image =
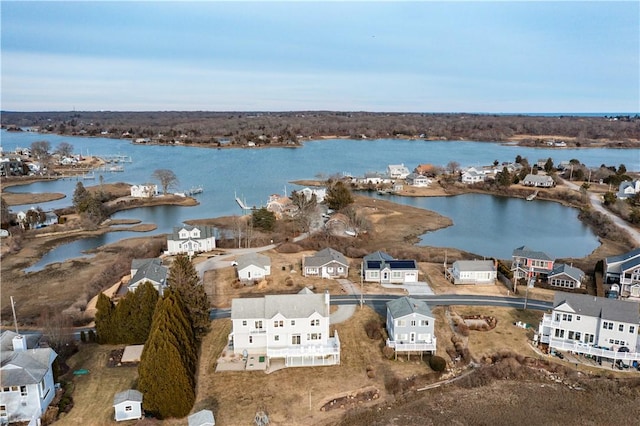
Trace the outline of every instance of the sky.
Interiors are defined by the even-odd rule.
[[[0,109],[7,111],[169,111],[290,111],[313,110],[397,112],[544,113],[640,112],[640,1],[483,2],[384,1],[186,2],[145,1],[141,2],[0,1],[1,28],[1,76]]]

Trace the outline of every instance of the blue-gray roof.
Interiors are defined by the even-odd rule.
[[[376,252],[368,254],[362,258],[366,261],[371,260],[385,261],[394,260],[394,258],[388,254],[384,252],[380,251],[376,251]]]
[[[192,230],[196,228],[200,230],[200,238],[204,239],[205,238],[216,237],[216,228],[212,226],[204,225],[195,226],[189,225],[182,226],[173,228],[172,240],[179,240],[179,230],[185,229],[190,232]]]
[[[514,249],[512,255],[514,257],[522,257],[530,259],[543,260],[553,261],[553,259],[545,253],[541,251],[535,251],[526,246],[521,246],[521,247]]]
[[[304,266],[319,267],[326,265],[332,262],[336,262],[348,267],[349,263],[345,256],[341,253],[331,248],[326,248],[313,255],[304,258]]]
[[[583,271],[578,268],[565,264],[555,264],[553,269],[548,278],[550,278],[556,275],[565,274],[577,281],[582,281],[585,275]]]
[[[387,302],[387,308],[394,319],[403,317],[413,313],[416,313],[434,318],[429,307],[424,301],[405,296],[406,297],[401,297],[391,301]]]
[[[114,406],[123,402],[129,401],[134,402],[143,402],[143,394],[136,390],[130,389],[119,393],[114,396],[114,400],[113,404]]]
[[[624,262],[640,256],[640,248],[636,248],[626,253],[620,254],[621,255],[611,256],[606,258],[606,263],[608,264],[620,262]]]

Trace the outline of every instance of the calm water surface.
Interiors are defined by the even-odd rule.
[[[96,180],[83,180],[85,186],[98,185],[98,176],[102,175],[105,183],[124,182],[132,184],[149,182],[154,169],[165,168],[173,170],[179,178],[179,191],[201,184],[205,192],[196,197],[201,204],[194,207],[167,206],[129,210],[117,213],[112,217],[140,219],[143,223],[155,223],[159,228],[150,234],[167,233],[185,220],[243,214],[233,198],[237,195],[249,205],[263,205],[271,193],[288,193],[297,187],[287,182],[342,173],[361,175],[368,171],[384,171],[388,164],[404,163],[411,169],[421,162],[443,166],[453,160],[463,166],[480,165],[513,160],[520,155],[532,161],[550,157],[557,163],[574,158],[589,166],[625,164],[629,170],[640,171],[640,150],[592,149],[554,149],[526,148],[487,142],[410,141],[406,140],[329,140],[306,142],[302,148],[242,149],[216,149],[179,146],[151,146],[135,145],[126,140],[48,135],[25,132],[18,133],[1,131],[0,136],[4,152],[10,152],[18,146],[27,147],[36,140],[48,140],[54,149],[62,140],[71,143],[77,153],[93,155],[119,154],[131,156],[134,162],[124,164],[125,171],[121,173],[96,172]],[[434,210],[454,220],[454,226],[423,236],[422,244],[458,248],[485,256],[509,257],[512,249],[525,243],[559,257],[582,257],[598,245],[594,235],[576,219],[577,211],[555,203],[533,202],[472,194],[464,196],[422,199],[400,197],[393,201],[407,203],[426,203],[416,206]],[[67,198],[39,205],[46,210],[69,206],[77,180],[57,180],[9,188],[13,192],[57,192],[65,194]],[[86,247],[81,243],[63,245],[50,253],[48,263],[57,262],[78,256],[84,250],[131,237],[119,231],[95,240]],[[15,212],[32,206],[12,206]]]

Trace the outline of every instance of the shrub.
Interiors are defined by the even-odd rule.
[[[388,359],[393,359],[395,354],[395,350],[392,348],[388,346],[384,346],[382,350],[383,356]]]
[[[401,392],[402,388],[402,384],[400,379],[396,376],[392,374],[388,374],[385,378],[385,389],[390,393],[394,395],[395,395]]]
[[[86,343],[87,342],[87,338],[85,332],[86,331],[81,331],[80,335],[80,339],[82,343]]]
[[[377,340],[382,338],[381,326],[378,320],[373,319],[368,321],[365,325],[365,331],[367,335],[370,339]]]
[[[437,372],[441,372],[445,371],[446,367],[446,360],[443,358],[439,356],[435,355],[436,356],[431,356],[429,359],[429,365],[432,370]]]

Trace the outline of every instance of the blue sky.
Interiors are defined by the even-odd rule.
[[[640,3],[635,1],[611,2],[361,2],[33,2],[1,1],[1,109],[23,111],[74,110],[166,110],[263,111],[316,110],[412,112],[640,112]]]

